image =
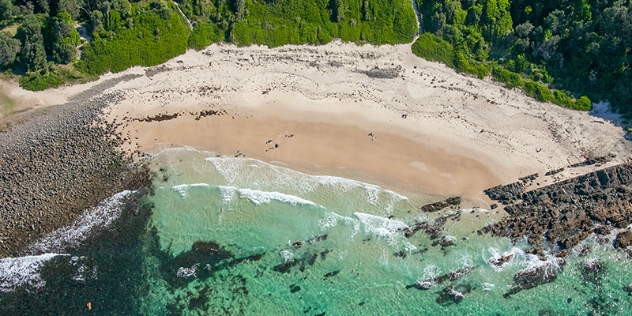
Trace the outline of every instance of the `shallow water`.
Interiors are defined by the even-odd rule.
[[[87,312],[82,302],[93,301],[93,310],[107,314],[262,315],[445,315],[624,314],[631,314],[632,300],[624,288],[632,282],[629,271],[630,259],[611,248],[611,240],[592,236],[576,249],[589,246],[591,250],[585,256],[574,250],[564,261],[549,255],[544,261],[523,251],[530,247],[525,243],[513,244],[507,239],[476,233],[480,228],[494,221],[496,214],[482,209],[461,209],[428,214],[420,212],[419,207],[438,199],[430,196],[397,193],[374,185],[337,177],[310,175],[248,158],[226,158],[187,149],[170,149],[156,156],[151,164],[156,169],[155,190],[146,203],[154,206],[145,218],[132,211],[112,213],[127,219],[114,222],[114,233],[99,238],[99,246],[74,248],[67,255],[36,261],[46,269],[49,264],[64,272],[54,276],[43,272],[38,284],[41,288],[24,294],[17,290],[0,295],[2,303],[14,303],[25,297],[37,302],[62,286],[88,286],[95,291],[90,298],[84,291],[72,290],[52,298],[70,297],[78,312]],[[505,296],[516,283],[513,276],[520,271],[531,271],[543,266],[556,275],[555,281]],[[420,222],[435,223],[446,221],[436,237],[421,230],[409,238],[404,235],[409,226]],[[114,283],[122,280],[131,283],[127,290],[117,294]],[[500,267],[489,262],[509,254],[513,256]],[[586,263],[600,263],[599,272],[586,272]],[[5,283],[14,288],[33,288],[28,283],[18,286]],[[455,271],[462,272],[460,276],[440,277]],[[134,302],[117,307],[119,300]],[[95,303],[95,296],[108,299]],[[416,287],[418,281],[428,289]]]

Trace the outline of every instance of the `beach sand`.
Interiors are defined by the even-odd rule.
[[[563,167],[583,161],[588,157],[610,155],[615,158],[603,165],[567,169],[554,177],[540,178],[536,182],[544,185],[628,160],[630,149],[622,129],[600,118],[547,103],[536,102],[518,90],[508,90],[488,79],[482,80],[458,74],[441,64],[426,61],[413,55],[409,45],[379,46],[333,42],[322,46],[288,46],[272,49],[256,46],[243,48],[215,44],[199,52],[190,51],[160,66],[145,69],[138,67],[111,76],[142,72],[145,76],[119,84],[110,90],[122,92],[125,100],[110,106],[106,114],[109,120],[123,123],[121,131],[130,141],[125,151],[138,150],[152,154],[168,147],[189,146],[227,156],[246,156],[308,172],[341,176],[377,183],[396,190],[442,196],[459,195],[485,200],[483,189],[516,181],[520,177]],[[179,114],[174,119],[157,120],[158,116]],[[226,113],[221,115],[199,115],[211,110]]]

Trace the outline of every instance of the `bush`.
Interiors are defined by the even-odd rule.
[[[224,35],[222,30],[215,25],[206,23],[201,23],[195,28],[194,28],[188,40],[188,46],[196,50],[200,50],[208,46],[214,42],[224,41]]]
[[[178,14],[172,14],[168,20],[164,20],[160,13],[148,9],[147,4],[139,3],[134,5],[134,26],[129,29],[125,27],[127,23],[123,20],[114,37],[105,39],[97,33],[91,43],[84,45],[82,59],[77,65],[77,68],[89,74],[98,75],[108,71],[119,72],[133,66],[150,66],[162,63],[185,52],[188,44],[188,30],[181,20]],[[155,34],[158,29],[159,35]]]
[[[51,65],[50,69],[34,72],[30,72],[20,78],[19,82],[21,87],[27,90],[34,91],[41,91],[50,88],[54,88],[66,83],[79,82],[87,81],[90,78],[81,73],[67,69],[62,68],[57,66]]]
[[[522,78],[519,74],[509,71],[505,69],[501,66],[494,66],[492,69],[492,75],[495,80],[505,84],[506,87],[511,88],[519,87],[523,87],[524,83]]]
[[[437,36],[436,36],[431,33],[424,33],[412,44],[412,52],[416,55],[427,60],[441,62],[452,68],[455,67],[454,61],[455,57],[454,49],[451,44]]]
[[[455,69],[459,72],[465,73],[472,74],[476,76],[481,79],[489,75],[490,71],[490,67],[485,64],[485,63],[477,61],[472,59],[468,60],[463,52],[457,52],[455,60]]]

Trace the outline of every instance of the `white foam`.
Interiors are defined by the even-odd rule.
[[[435,265],[433,264],[429,264],[424,268],[422,277],[419,278],[416,282],[420,287],[425,288],[430,288],[433,284],[431,280],[435,279],[435,278],[441,274],[441,270]]]
[[[232,201],[237,188],[229,186],[218,186],[219,190],[220,188],[220,193],[222,197],[222,201],[224,204],[228,204]]]
[[[313,201],[306,200],[296,196],[285,194],[277,192],[271,192],[249,189],[238,189],[237,191],[240,195],[241,198],[246,198],[256,205],[267,204],[274,200],[279,201],[284,203],[288,203],[294,206],[298,204],[307,205],[316,205]]]
[[[499,248],[489,247],[486,252],[492,255],[490,256],[484,253],[484,259],[486,263],[496,271],[499,272],[503,270],[507,267],[513,266],[514,262],[524,261],[526,258],[526,253],[521,249],[517,247],[512,247],[509,251],[502,252]],[[499,260],[503,257],[509,256],[510,254],[513,257],[503,264],[499,266],[493,264],[492,262]]]
[[[380,198],[380,193],[385,194],[391,203],[404,200],[408,200],[408,198],[389,190],[384,190],[378,186],[349,179],[332,176],[315,176],[306,174],[286,168],[280,167],[250,158],[216,157],[210,157],[205,159],[212,164],[218,172],[226,181],[229,186],[246,187],[257,190],[271,191],[271,185],[277,190],[281,190],[287,192],[297,192],[297,194],[302,194],[314,191],[320,187],[329,187],[335,192],[347,192],[353,189],[363,189],[367,196],[367,202],[375,206]],[[266,179],[265,183],[259,182],[262,178]]]
[[[203,183],[195,183],[193,184],[182,184],[173,186],[172,189],[173,190],[177,192],[185,199],[188,195],[188,189],[191,187],[209,187],[209,184]]]
[[[6,258],[0,259],[0,292],[9,292],[22,285],[27,285],[35,288],[39,288],[45,285],[45,281],[41,279],[39,271],[46,262],[57,256],[65,254],[47,253],[42,255],[11,258]]]
[[[199,263],[195,263],[191,268],[180,267],[176,273],[176,276],[182,278],[189,277],[193,276],[194,278],[196,276],[196,272],[199,265]]]
[[[30,247],[30,250],[41,253],[50,252],[62,252],[66,246],[77,246],[88,237],[93,228],[98,227],[107,227],[115,221],[121,214],[121,208],[126,197],[135,192],[127,190],[118,193],[107,199],[101,202],[96,206],[85,211],[72,225],[58,229],[46,236]]]
[[[483,283],[482,290],[485,291],[490,291],[494,290],[495,286],[494,284],[488,283]]]
[[[291,251],[287,250],[282,250],[280,253],[281,257],[283,258],[286,263],[290,261],[294,256],[294,255]]]
[[[490,267],[492,267],[495,271],[499,272],[508,267],[517,266],[522,267],[524,271],[531,271],[546,266],[550,266],[549,268],[553,270],[560,270],[560,265],[563,259],[556,257],[550,253],[545,254],[545,260],[541,260],[539,256],[537,255],[526,253],[521,249],[517,247],[513,247],[508,251],[503,252],[496,248],[491,247],[487,250],[493,256],[487,257],[486,261]],[[507,262],[499,266],[497,266],[491,263],[493,261],[509,255],[514,255]]]
[[[375,236],[385,238],[394,242],[395,236],[403,236],[403,234],[397,232],[408,228],[408,225],[400,221],[374,215],[356,212],[354,214],[359,220],[366,235],[371,236]]]

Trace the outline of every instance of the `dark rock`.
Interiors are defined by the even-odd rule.
[[[178,113],[174,113],[172,114],[159,114],[151,117],[147,117],[142,119],[137,119],[138,121],[143,122],[153,122],[158,121],[156,122],[171,120],[176,118],[180,115]]]
[[[464,299],[466,295],[472,291],[472,287],[468,284],[462,285],[452,285],[445,288],[439,292],[439,296],[436,300],[437,304],[444,305],[449,305],[454,303],[458,304]]]
[[[340,270],[335,270],[337,271],[333,271],[328,273],[324,275],[325,278],[329,278],[330,277],[335,276],[340,273]]]
[[[293,259],[285,262],[274,267],[273,270],[281,273],[285,273],[289,271],[290,269],[291,268],[299,263],[299,261],[297,260],[293,260]]]
[[[446,200],[437,202],[423,206],[421,209],[424,212],[433,212],[438,211],[447,207],[459,205],[461,202],[461,198],[459,197],[451,197],[447,199]]]
[[[596,234],[603,235],[609,235],[611,231],[609,227],[605,225],[599,225],[601,226],[597,226],[594,230],[595,235]]]
[[[301,290],[300,286],[293,284],[291,285],[290,286],[290,291],[291,293],[295,293]]]
[[[489,260],[490,263],[496,266],[500,266],[502,265],[513,258],[514,255],[512,254],[508,254],[510,255],[502,256],[500,258],[492,259]]]
[[[626,230],[626,231],[619,233],[616,237],[612,245],[616,248],[626,248],[632,245],[632,231]]]
[[[586,282],[596,284],[600,284],[603,274],[606,270],[606,266],[600,262],[596,259],[590,259],[583,262],[580,270],[582,275],[582,279]]]
[[[415,284],[407,286],[407,289],[411,288],[415,288],[423,290],[427,290],[435,284],[440,284],[448,280],[451,281],[455,281],[474,270],[474,267],[464,267],[466,268],[459,269],[439,276],[435,278],[424,280],[417,281]]]
[[[523,290],[527,290],[538,286],[542,284],[549,283],[555,281],[557,276],[554,270],[554,267],[550,264],[544,264],[536,268],[522,271],[517,273],[513,278],[514,283],[508,293],[504,294],[506,298]]]
[[[551,170],[545,173],[545,176],[549,176],[557,174],[564,171],[566,169],[564,168],[561,168],[557,169]]]
[[[394,256],[404,258],[406,258],[407,254],[407,253],[403,251],[399,251],[399,252],[394,253]]]
[[[527,192],[523,192],[524,187],[521,181],[509,185],[496,187],[486,190],[489,197],[506,205],[505,210],[510,216],[484,228],[482,232],[510,238],[516,241],[526,236],[529,243],[536,245],[547,242],[552,246],[558,246],[562,249],[571,249],[594,232],[598,235],[609,234],[609,227],[625,228],[632,222],[632,205],[628,188],[632,183],[632,164],[625,163]]]

